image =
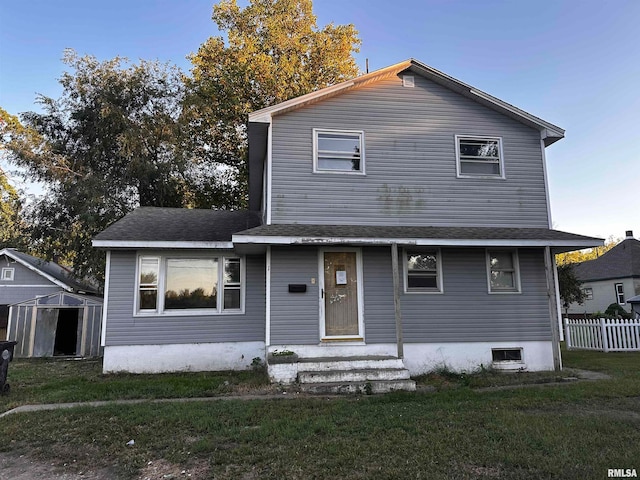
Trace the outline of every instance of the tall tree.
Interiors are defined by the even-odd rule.
[[[570,304],[575,303],[582,304],[585,299],[585,294],[581,287],[581,283],[577,278],[573,269],[573,264],[568,263],[566,264],[558,265],[557,270],[558,275],[559,293],[564,308],[566,313]]]
[[[240,8],[234,0],[224,0],[214,6],[212,18],[225,37],[211,37],[191,56],[193,77],[189,83],[188,107],[187,111],[193,131],[191,149],[197,157],[207,159],[209,165],[214,165],[234,180],[236,206],[244,206],[246,199],[246,122],[248,113],[354,77],[359,72],[352,54],[359,51],[360,42],[355,26],[330,24],[319,28],[312,10],[312,0],[251,0],[246,8]],[[208,190],[215,194],[218,182]]]
[[[70,70],[59,79],[63,89],[61,98],[37,97],[44,113],[25,112],[21,117],[24,126],[11,121],[3,124],[2,145],[10,161],[23,168],[29,178],[44,182],[47,187],[45,198],[31,207],[32,235],[38,241],[34,248],[49,257],[56,253],[65,255],[79,273],[101,278],[103,265],[102,254],[91,248],[91,237],[138,205],[169,206],[189,205],[192,158],[184,148],[184,130],[181,118],[184,86],[181,72],[177,68],[155,62],[142,61],[132,65],[120,57],[102,62],[91,56],[81,57],[69,49],[63,59]]]
[[[14,247],[25,250],[29,243],[27,238],[26,225],[23,216],[23,206],[19,193],[10,181],[9,177],[6,171],[0,165],[0,248],[10,247]],[[4,133],[11,124],[14,128],[21,128],[19,120],[0,107],[0,160],[7,156],[2,146],[3,131]]]
[[[556,256],[556,260],[559,265],[578,263],[598,258],[621,242],[622,238],[615,238],[614,236],[610,236],[605,242],[604,246],[600,246],[589,249],[575,251],[558,254]]]
[[[24,250],[28,243],[26,235],[26,226],[22,216],[22,203],[17,191],[9,181],[4,170],[0,167],[0,249],[7,247],[14,247]]]

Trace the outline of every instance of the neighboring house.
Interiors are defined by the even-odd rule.
[[[406,369],[415,375],[440,366],[471,370],[481,365],[536,370],[560,368],[557,341],[558,302],[553,253],[601,245],[602,240],[551,230],[544,148],[563,138],[564,130],[412,59],[331,87],[249,114],[249,212],[140,208],[95,236],[94,246],[108,251],[103,338],[105,371],[147,372],[247,368],[255,357],[266,361],[273,380],[309,382],[347,377],[316,376],[312,370],[378,369]]]
[[[632,315],[636,318],[640,318],[640,294],[629,299],[628,301],[631,306],[631,311]]]
[[[568,310],[568,314],[591,314],[605,311],[610,304],[617,303],[623,307],[626,311],[631,312],[630,298],[640,295],[640,241],[634,238],[632,231],[626,231],[626,238],[599,258],[575,264],[574,271],[576,278],[582,282],[581,288],[585,294],[585,300],[583,304],[571,304]]]
[[[68,270],[54,262],[49,262],[10,248],[0,249],[0,338],[17,341],[15,355],[21,357],[63,355],[98,355],[100,348],[98,331],[101,325],[102,298],[98,296],[97,288],[77,278]]]

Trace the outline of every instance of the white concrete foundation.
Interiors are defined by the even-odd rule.
[[[471,372],[483,367],[504,370],[544,371],[554,369],[552,345],[551,341],[531,341],[521,342],[508,342],[415,343],[404,343],[404,364],[412,376],[420,375],[441,368],[445,368],[452,371]],[[268,348],[269,353],[276,351],[289,351],[302,358],[383,356],[395,356],[397,352],[396,344],[370,344],[368,345],[274,345]],[[298,373],[298,364],[294,363],[269,364],[269,373],[272,380],[285,383],[291,382]],[[522,362],[506,362],[502,364],[492,364],[492,349],[498,348],[511,349],[518,348],[522,349]]]
[[[522,360],[516,369],[531,371],[554,370],[552,341],[532,341],[522,342],[514,341],[512,342],[479,342],[459,343],[417,344],[405,343],[404,348],[405,356],[404,361],[412,376],[423,374],[438,368],[446,368],[453,371],[470,372],[477,370],[482,366],[488,368],[495,366],[492,361],[492,349],[501,348],[507,349],[522,348]],[[515,366],[513,362],[509,362],[510,370]]]
[[[127,372],[134,373],[159,373],[185,371],[208,371],[241,370],[250,368],[253,359],[257,357],[264,361],[265,355],[265,342],[226,342],[217,343],[115,346],[104,346],[103,373]]]

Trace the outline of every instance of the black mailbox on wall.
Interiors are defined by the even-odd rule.
[[[307,285],[305,284],[290,284],[288,285],[289,293],[305,293],[307,290]]]

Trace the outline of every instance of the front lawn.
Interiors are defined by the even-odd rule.
[[[15,359],[9,364],[8,381],[11,386],[11,393],[4,397],[0,396],[0,413],[20,405],[101,400],[207,397],[231,393],[242,393],[248,390],[269,389],[268,378],[263,370],[235,372],[206,372],[150,375],[120,374],[102,375],[102,360],[48,359]]]
[[[0,443],[0,451],[27,455],[54,463],[59,470],[89,472],[93,469],[108,468],[116,478],[145,478],[154,466],[165,472],[191,473],[193,478],[355,479],[384,478],[467,479],[478,478],[515,479],[578,479],[607,478],[607,468],[640,468],[640,353],[609,354],[590,352],[564,352],[565,365],[610,373],[613,379],[508,390],[479,391],[464,385],[431,393],[401,393],[369,397],[352,396],[338,399],[316,398],[292,398],[284,394],[282,400],[221,401],[115,406],[13,415],[0,419],[0,429],[9,441]]]

